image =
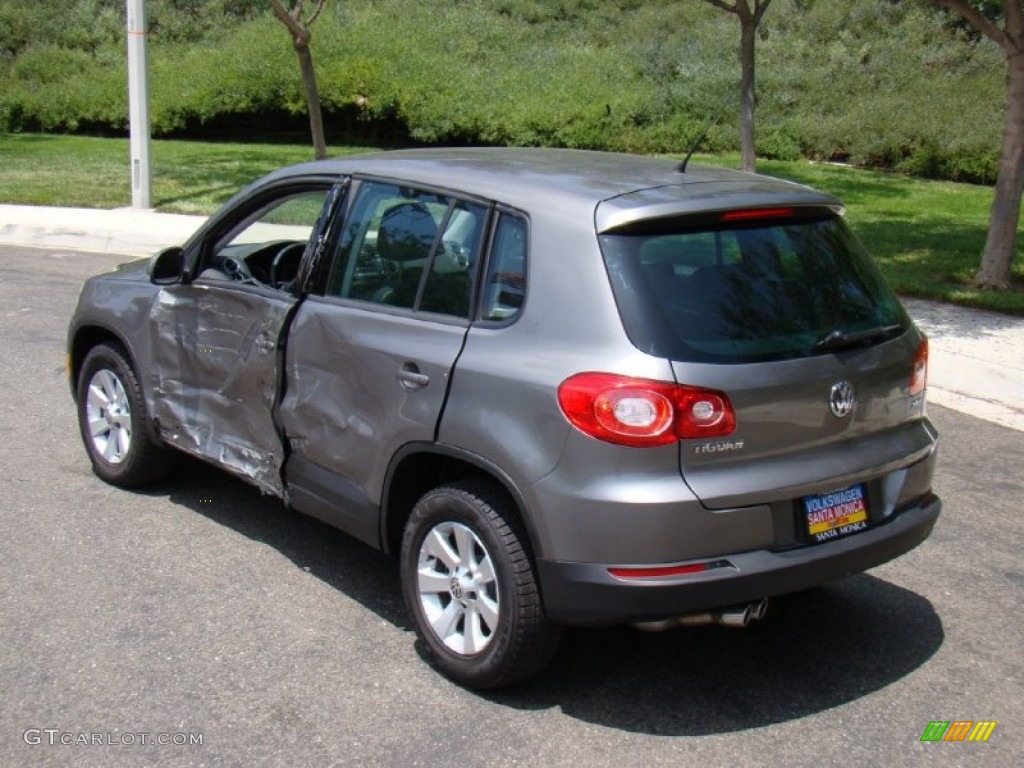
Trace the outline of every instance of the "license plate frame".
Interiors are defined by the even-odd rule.
[[[820,544],[838,540],[861,532],[869,528],[871,523],[865,484],[859,483],[819,494],[814,494],[802,497],[801,502],[803,532],[810,544]]]

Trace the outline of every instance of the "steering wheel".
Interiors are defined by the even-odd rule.
[[[307,242],[294,242],[286,245],[275,255],[271,264],[269,272],[269,283],[273,288],[283,289],[283,283],[279,279],[279,272],[286,262],[286,257],[290,256],[293,252],[297,252],[297,257],[300,262],[307,245]]]

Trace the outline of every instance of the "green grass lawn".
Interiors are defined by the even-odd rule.
[[[1019,238],[1014,270],[1015,290],[1008,292],[978,291],[968,284],[977,269],[986,238],[993,191],[990,187],[920,179],[893,173],[802,161],[788,162],[762,160],[758,162],[758,172],[809,185],[837,196],[847,206],[846,219],[878,263],[890,283],[900,295],[934,299],[968,306],[1024,315],[1024,232]],[[738,159],[703,157],[701,161],[738,166]]]
[[[808,184],[837,196],[847,205],[847,218],[898,293],[1024,315],[1024,259],[1017,258],[1014,274],[1018,290],[1002,293],[974,290],[968,286],[985,243],[992,188],[911,178],[891,173],[804,162],[759,161],[759,172]],[[57,206],[110,208],[130,205],[131,195],[128,173],[129,141],[71,136],[0,134],[0,202]],[[153,202],[158,211],[209,214],[241,187],[274,168],[311,159],[313,151],[306,146],[153,141]],[[736,157],[698,157],[696,162],[738,166]],[[330,147],[329,154],[336,156],[371,151],[360,147]]]
[[[131,205],[131,189],[128,168],[130,153],[128,140],[73,136],[9,134],[0,134],[0,202],[53,206],[112,208]],[[205,143],[186,141],[153,141],[152,146],[153,206],[162,212],[210,214],[242,187],[278,167],[314,159],[309,146],[253,144]],[[333,147],[330,153],[335,156],[371,151],[356,147]]]

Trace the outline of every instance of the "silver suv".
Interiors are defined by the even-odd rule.
[[[805,187],[772,179],[636,156],[559,150],[457,149],[400,151],[302,165],[275,172],[239,193],[185,244],[87,281],[69,329],[70,377],[84,443],[97,475],[122,487],[154,481],[168,470],[168,446],[209,461],[399,559],[404,597],[426,654],[446,675],[469,686],[495,688],[535,674],[551,659],[562,626],[630,623],[649,630],[706,622],[742,625],[763,615],[765,599],[869,569],[913,548],[929,535],[941,508],[931,486],[937,433],[924,414],[928,345],[843,223],[839,201]]]

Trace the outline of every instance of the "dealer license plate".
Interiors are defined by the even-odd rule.
[[[868,513],[865,488],[862,483],[826,493],[803,497],[802,502],[809,539],[811,543],[823,543],[854,534],[868,528]]]

